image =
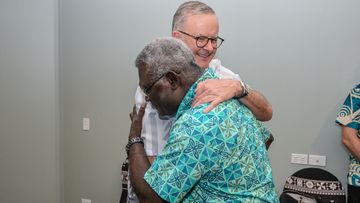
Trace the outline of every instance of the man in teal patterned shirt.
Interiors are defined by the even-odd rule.
[[[344,102],[340,110],[336,119],[336,122],[341,125],[342,129],[342,141],[345,147],[349,150],[350,154],[350,160],[348,176],[348,203],[360,203],[360,140],[360,84],[357,84],[350,92]]]
[[[216,79],[217,77],[211,69],[203,70],[196,65],[192,52],[182,41],[172,38],[160,38],[147,45],[138,56],[135,62],[139,72],[139,85],[162,117],[177,114],[171,130],[169,139],[163,151],[157,157],[151,166],[146,156],[140,136],[142,118],[144,111],[143,105],[137,113],[135,107],[132,114],[132,123],[127,148],[129,153],[130,175],[135,192],[141,202],[272,202],[279,202],[273,181],[271,167],[261,132],[251,111],[235,99],[225,101],[206,114],[202,111],[210,104],[191,107],[195,92],[198,83],[207,79]]]

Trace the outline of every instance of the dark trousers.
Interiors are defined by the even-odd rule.
[[[349,185],[348,186],[348,203],[360,203],[360,187],[356,187]]]

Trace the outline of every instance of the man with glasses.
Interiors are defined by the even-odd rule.
[[[173,17],[172,28],[172,36],[181,39],[193,52],[195,56],[196,62],[201,68],[214,68],[222,80],[209,80],[200,84],[193,105],[196,105],[207,102],[212,102],[204,112],[208,112],[215,106],[221,102],[234,97],[242,98],[239,100],[249,108],[258,120],[263,121],[267,121],[271,119],[272,115],[272,107],[263,95],[259,92],[252,89],[248,89],[244,83],[238,82],[241,81],[239,76],[222,66],[220,61],[214,58],[217,50],[225,40],[218,36],[219,30],[219,26],[217,17],[213,9],[204,3],[196,1],[188,1],[179,6]]]
[[[138,70],[140,88],[147,93],[147,98],[155,108],[160,116],[175,115],[175,120],[171,129],[167,144],[151,165],[147,158],[141,133],[141,125],[146,103],[137,111],[135,106],[131,116],[132,122],[127,149],[129,156],[130,176],[132,184],[140,202],[262,202],[275,203],[279,202],[273,181],[271,166],[263,140],[259,139],[262,133],[258,127],[256,119],[249,109],[235,99],[230,99],[217,105],[211,112],[203,113],[210,103],[199,105],[195,107],[191,106],[198,84],[208,79],[219,79],[212,68],[204,69],[199,67],[196,63],[191,50],[180,40],[171,37],[158,39],[145,46],[136,59],[135,63]]]
[[[220,79],[210,79],[199,83],[192,105],[195,106],[210,102],[210,105],[204,109],[205,114],[209,112],[220,103],[232,98],[236,98],[242,103],[249,108],[258,120],[263,121],[271,120],[272,114],[272,107],[263,95],[259,92],[250,88],[242,81],[238,75],[222,66],[219,60],[213,59],[217,50],[225,40],[218,36],[219,27],[217,18],[214,10],[204,3],[196,1],[189,1],[180,5],[173,17],[172,36],[182,40],[193,52],[197,65],[204,69],[209,67],[213,69]],[[160,116],[155,108],[151,105],[147,105],[144,115],[142,127],[142,136],[144,140],[145,149],[150,162],[162,151],[168,139],[170,128],[174,119],[172,116]],[[155,79],[154,84],[149,86],[143,91],[138,87],[135,97],[135,102],[138,109],[144,103],[145,97],[152,93],[152,87],[157,82]],[[270,133],[261,123],[257,122],[263,133],[262,139],[267,141],[267,148],[271,143],[273,139]],[[135,194],[132,191],[131,185],[129,184],[128,202],[137,202]]]

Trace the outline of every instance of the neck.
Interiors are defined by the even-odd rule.
[[[186,74],[185,73],[185,78],[187,78],[186,83],[184,86],[184,92],[186,93],[189,89],[203,74],[205,70],[206,69],[197,68],[199,69],[197,69],[190,73]]]

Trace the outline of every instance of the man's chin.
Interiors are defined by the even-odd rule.
[[[197,59],[197,64],[202,68],[208,68],[209,64],[211,60],[211,57],[205,57],[207,58],[199,57]]]

